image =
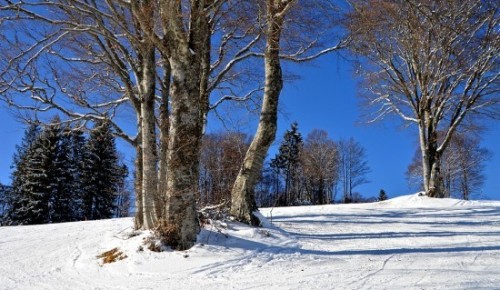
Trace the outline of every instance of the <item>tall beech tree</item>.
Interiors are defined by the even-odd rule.
[[[486,116],[499,117],[500,96],[499,91],[500,22],[498,1],[480,0],[463,1],[455,0],[444,1],[426,0],[381,0],[359,1],[351,1],[352,9],[346,20],[346,28],[351,32],[353,52],[363,57],[361,71],[366,80],[366,95],[369,106],[374,109],[374,121],[390,115],[397,116],[407,123],[417,125],[420,144],[423,182],[424,191],[431,197],[444,197],[444,192],[441,177],[440,161],[458,127],[466,121],[475,122],[477,118]],[[438,132],[444,132],[444,138],[438,138]]]

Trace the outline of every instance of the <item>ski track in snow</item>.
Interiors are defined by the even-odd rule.
[[[263,228],[251,228],[235,222],[207,227],[200,233],[198,243],[188,251],[155,253],[147,250],[137,251],[147,233],[131,236],[132,219],[119,219],[34,226],[0,228],[0,289],[324,289],[500,289],[500,202],[461,201],[450,199],[438,200],[412,195],[378,203],[357,205],[335,205],[277,208],[272,209],[262,209],[261,214],[268,218]],[[103,265],[96,256],[115,247],[119,248],[129,257],[116,263]]]

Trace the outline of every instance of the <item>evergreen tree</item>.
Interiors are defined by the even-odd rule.
[[[98,122],[95,125],[85,146],[83,171],[81,176],[82,184],[82,211],[84,219],[98,219],[111,218],[113,215],[115,195],[117,191],[120,178],[123,174],[119,164],[114,138],[109,123],[105,122]]]
[[[383,201],[388,199],[388,197],[386,193],[382,188],[379,193],[378,201]]]
[[[13,156],[13,163],[12,167],[14,171],[12,175],[12,189],[5,195],[5,200],[7,211],[5,215],[6,222],[13,223],[19,223],[21,218],[19,215],[18,211],[22,206],[21,182],[26,175],[26,166],[25,162],[27,155],[34,143],[39,137],[41,130],[40,126],[38,122],[34,122],[28,126],[25,132],[20,145],[16,145],[16,151]]]
[[[25,154],[26,154],[30,147],[33,143],[39,136],[41,132],[41,128],[39,123],[40,122],[36,121],[29,125],[25,132],[20,145],[16,145],[16,151],[13,156],[13,164],[12,168],[17,168],[18,165]]]
[[[0,225],[2,225],[5,223],[7,212],[8,206],[8,202],[7,200],[10,194],[11,190],[12,189],[8,186],[4,185],[0,183]]]
[[[78,195],[74,195],[81,185],[74,183],[78,168],[73,156],[73,150],[74,146],[70,127],[61,128],[61,120],[56,116],[39,134],[35,134],[39,129],[35,126],[30,126],[14,157],[16,169],[13,174],[13,188],[10,198],[11,202],[8,217],[13,223],[24,224],[32,224],[73,221],[78,219],[77,208]]]
[[[84,163],[86,144],[86,139],[82,130],[78,129],[72,129],[70,138],[71,144],[71,160],[70,169],[72,173],[72,186],[71,184],[72,192],[72,203],[73,220],[84,220],[83,211],[83,181]]]
[[[33,125],[28,128],[21,144],[14,155],[13,187],[5,198],[7,202],[7,212],[6,219],[12,224],[36,224],[54,222],[62,222],[86,219],[93,219],[110,218],[114,215],[126,215],[125,210],[128,210],[129,194],[125,186],[125,179],[128,174],[126,166],[119,164],[114,140],[109,124],[105,123],[98,123],[92,132],[87,143],[82,131],[66,126],[62,127],[60,119],[56,117],[40,132],[39,125]],[[120,211],[116,210],[119,205]]]
[[[299,157],[300,151],[303,141],[302,137],[298,129],[298,123],[293,122],[290,129],[285,132],[283,139],[278,152],[275,158],[271,160],[272,168],[281,169],[285,177],[284,203],[288,205],[292,204],[298,199],[298,193],[297,180],[297,170],[299,162]]]
[[[74,180],[74,176],[76,168],[72,159],[72,151],[71,128],[67,127],[61,129],[57,124],[53,124],[49,130],[54,139],[57,140],[55,151],[56,156],[55,161],[49,171],[49,177],[52,183],[52,191],[50,196],[51,214],[50,212],[51,222],[64,222],[76,220],[75,205],[76,197],[74,194],[75,187]]]
[[[52,207],[51,203],[51,197],[54,187],[54,183],[51,178],[53,173],[53,167],[56,160],[57,136],[52,129],[47,129],[42,131],[38,138],[33,141],[24,155],[20,157],[17,168],[13,175],[13,190],[16,198],[13,202],[10,217],[12,222],[20,224],[36,224],[47,223],[51,221],[50,212]]]

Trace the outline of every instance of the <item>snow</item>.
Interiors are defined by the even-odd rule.
[[[185,252],[152,252],[146,249],[138,251],[147,232],[132,237],[131,218],[33,226],[0,228],[0,289],[500,289],[500,202],[488,201],[461,201],[453,199],[431,199],[424,196],[411,195],[371,204],[310,206],[262,209],[260,213],[268,219],[262,228],[253,228],[234,222],[209,224],[200,234],[196,246]],[[103,264],[96,256],[117,246],[128,258],[111,264]]]

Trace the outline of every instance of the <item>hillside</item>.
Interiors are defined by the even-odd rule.
[[[416,195],[411,195],[371,204],[314,206],[262,209],[260,213],[269,219],[263,228],[252,228],[233,222],[208,225],[199,235],[199,243],[189,251],[159,253],[140,248],[146,233],[133,236],[131,218],[34,226],[0,228],[0,289],[500,289],[500,202],[474,201],[468,202],[451,199],[436,200]],[[96,256],[115,247],[119,248],[127,258],[111,264],[104,264]]]

